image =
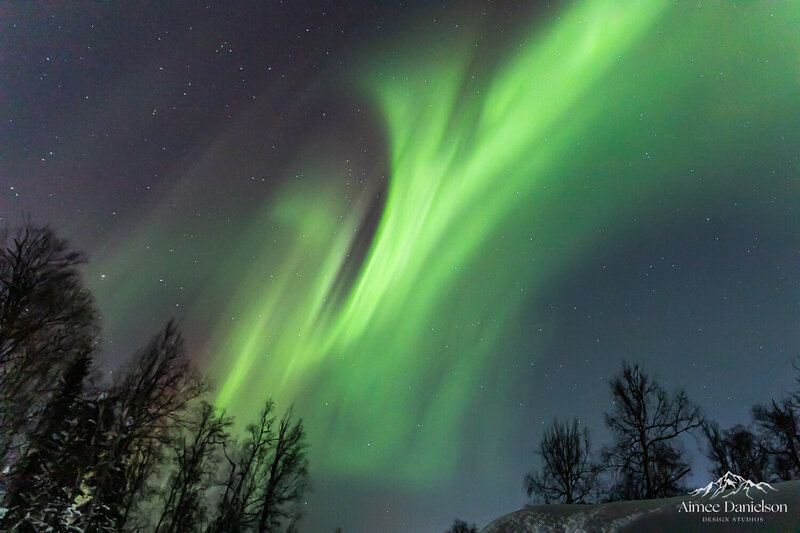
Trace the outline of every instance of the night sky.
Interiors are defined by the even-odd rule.
[[[577,417],[590,429],[596,449],[608,440],[601,420],[612,404],[607,381],[625,359],[640,364],[668,389],[681,387],[724,427],[748,420],[751,405],[780,396],[794,385],[791,363],[800,348],[800,232],[798,155],[800,144],[800,4],[793,2],[620,2],[554,3],[245,2],[3,3],[0,9],[0,215],[3,223],[46,222],[91,258],[84,272],[103,317],[103,347],[97,370],[108,375],[170,316],[181,319],[191,355],[216,381],[215,401],[244,423],[252,419],[270,393],[282,408],[294,402],[309,434],[313,493],[308,496],[303,531],[443,531],[456,516],[482,525],[525,504],[522,476],[537,463],[533,452],[543,429],[553,418]],[[709,476],[700,465],[693,476],[705,484]],[[686,442],[699,465],[699,443]]]

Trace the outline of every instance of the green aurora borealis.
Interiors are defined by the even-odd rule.
[[[576,121],[568,116],[619,56],[634,44],[660,10],[599,3],[582,5],[558,22],[541,42],[532,45],[502,68],[484,90],[464,91],[470,48],[450,45],[425,60],[417,58],[399,74],[364,75],[385,116],[390,135],[390,175],[385,208],[363,265],[350,287],[336,285],[363,212],[349,213],[333,194],[314,185],[287,190],[271,204],[257,228],[281,226],[289,232],[278,240],[286,247],[264,249],[232,308],[247,318],[232,326],[224,323],[217,352],[238,355],[221,363],[229,370],[217,402],[239,412],[251,401],[237,393],[242,390],[271,390],[278,398],[300,396],[309,418],[309,428],[334,451],[331,467],[350,473],[389,469],[393,475],[427,483],[452,471],[460,457],[457,442],[447,437],[458,433],[477,390],[490,375],[496,343],[509,319],[565,261],[586,248],[596,225],[606,223],[605,207],[585,212],[557,231],[546,229],[554,216],[551,195],[574,184],[548,178],[569,152],[581,129],[593,126],[583,110]],[[518,249],[510,262],[499,264],[490,251],[500,235]],[[629,202],[631,191],[616,189],[613,202]],[[512,376],[497,376],[494,390],[503,390]]]
[[[526,416],[512,409],[521,388],[511,360],[520,349],[536,354],[540,344],[554,341],[528,332],[527,316],[543,290],[567,282],[574,267],[599,250],[640,238],[670,215],[682,198],[702,198],[711,207],[751,193],[758,182],[784,172],[797,155],[800,3],[792,2],[645,2],[591,1],[543,12],[526,30],[482,46],[480,20],[444,31],[425,24],[398,30],[397,40],[371,44],[358,66],[325,79],[361,102],[385,136],[386,183],[376,204],[377,186],[356,192],[346,184],[340,154],[297,146],[294,168],[247,219],[235,242],[225,242],[225,261],[192,277],[199,294],[179,310],[203,332],[204,365],[217,380],[217,402],[242,422],[254,418],[267,392],[283,407],[294,403],[309,432],[313,475],[348,480],[381,478],[409,490],[448,483],[477,438],[487,473],[505,463],[504,444]],[[144,248],[171,248],[163,229],[174,223],[173,233],[187,232],[185,221],[172,218],[174,204],[200,194],[180,185],[127,236],[107,246],[90,267],[90,278],[121,273],[134,262],[166,279],[185,268],[183,260],[135,260]],[[164,286],[130,283],[95,288],[110,330],[121,330],[132,301],[146,301]],[[220,178],[221,163],[207,163],[233,144],[227,131],[184,173]],[[207,243],[229,234],[200,219]]]
[[[366,256],[351,285],[337,284],[364,212],[349,210],[338,194],[315,183],[287,186],[266,208],[247,241],[253,247],[264,228],[280,227],[279,246],[263,246],[246,272],[230,311],[238,320],[217,326],[214,368],[223,378],[218,401],[238,413],[259,407],[245,391],[271,391],[278,398],[299,400],[314,442],[325,442],[331,462],[316,468],[368,473],[378,470],[426,484],[449,474],[459,461],[459,430],[480,402],[496,403],[496,410],[483,404],[480,423],[487,435],[507,432],[512,421],[490,415],[503,410],[503,397],[480,398],[481,385],[490,381],[495,392],[508,388],[514,375],[496,373],[498,339],[522,326],[513,321],[521,307],[570,263],[621,232],[620,222],[639,203],[650,203],[657,195],[712,194],[718,187],[737,187],[733,181],[696,181],[712,165],[736,166],[736,145],[757,151],[759,140],[740,130],[744,115],[757,136],[760,121],[780,117],[795,92],[781,86],[786,72],[797,68],[794,34],[797,7],[726,5],[693,10],[669,9],[666,3],[590,2],[573,7],[516,54],[503,58],[487,82],[469,85],[470,47],[462,42],[439,44],[438,49],[412,52],[395,74],[378,57],[361,78],[383,112],[389,133],[390,175],[385,207]],[[773,10],[788,23],[769,24]],[[710,28],[726,30],[710,40]]]

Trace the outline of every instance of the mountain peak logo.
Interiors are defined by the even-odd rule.
[[[742,492],[751,500],[754,500],[749,491],[759,491],[764,494],[768,494],[768,489],[777,493],[777,489],[765,482],[755,483],[741,476],[728,471],[721,477],[718,480],[710,482],[707,486],[691,491],[689,494],[693,496],[700,495],[704,498],[710,494],[709,499],[714,499],[719,496],[726,498]]]

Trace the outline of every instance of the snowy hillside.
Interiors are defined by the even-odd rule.
[[[529,506],[501,517],[484,528],[481,533],[536,533],[587,532],[654,533],[659,532],[794,533],[800,531],[800,480],[772,484],[773,491],[764,494],[751,490],[748,497],[737,482],[730,489],[718,494],[712,500],[705,489],[692,495],[655,500],[628,501],[594,505],[545,505]]]

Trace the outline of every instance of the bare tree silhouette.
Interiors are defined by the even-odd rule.
[[[601,470],[600,466],[591,459],[589,437],[587,428],[580,429],[578,420],[574,418],[571,424],[554,420],[545,431],[540,443],[538,453],[542,460],[542,466],[539,471],[526,474],[525,485],[528,496],[536,495],[546,503],[586,503],[587,499],[597,493],[597,477]]]
[[[631,499],[666,497],[680,493],[683,489],[681,481],[690,471],[682,445],[679,439],[681,435],[701,426],[704,420],[700,409],[690,401],[682,390],[669,394],[652,378],[640,370],[639,366],[623,362],[621,373],[610,381],[615,410],[605,415],[605,422],[616,439],[612,445],[604,449],[603,456],[610,467],[615,468],[617,479],[612,489],[612,497]]]

